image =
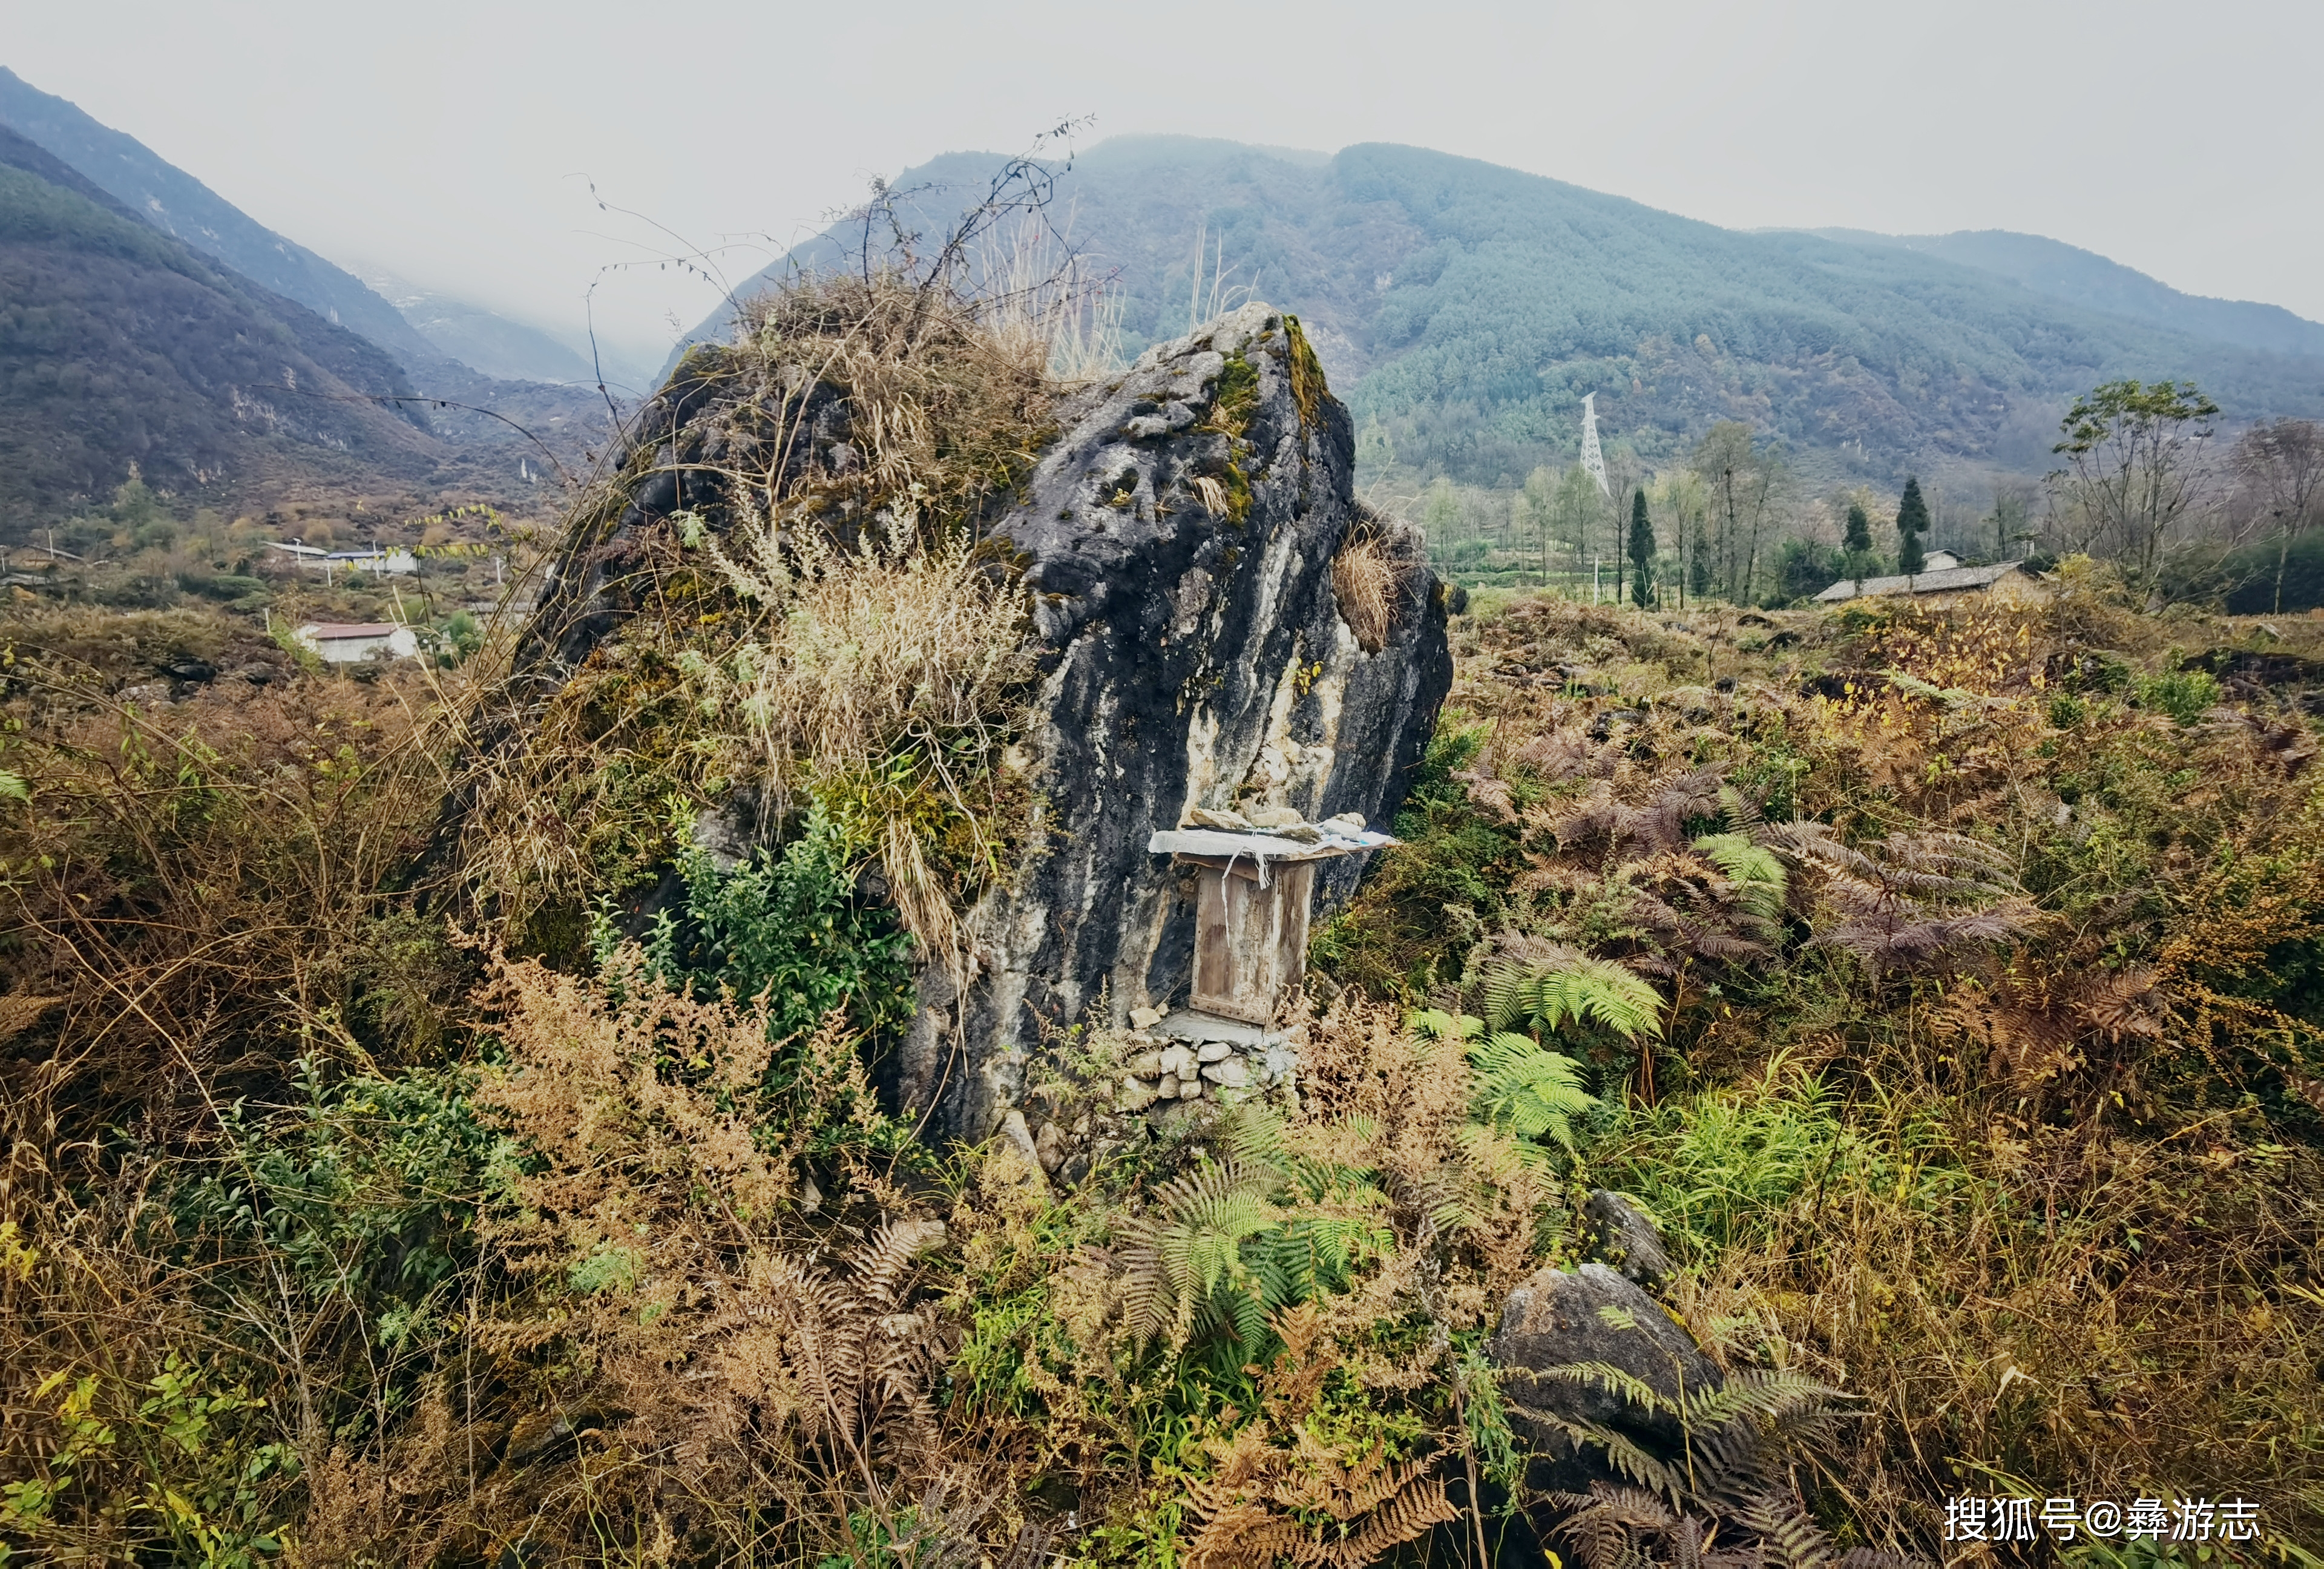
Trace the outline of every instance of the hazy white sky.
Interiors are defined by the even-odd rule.
[[[2105,254],[2192,292],[2266,300],[2324,319],[2324,117],[2315,106],[2324,14],[2319,0],[2215,0],[2210,4],[1814,0],[1794,3],[1301,4],[1191,0],[1153,6],[1028,0],[968,5],[569,0],[558,5],[429,0],[360,6],[326,0],[0,0],[0,64],[142,140],[264,223],[337,261],[370,261],[411,280],[569,333],[601,267],[650,254],[652,231],[595,208],[586,184],[699,244],[770,234],[778,249],[860,195],[865,180],[954,149],[1015,150],[1060,117],[1095,115],[1084,144],[1114,134],[1167,131],[1327,150],[1366,140],[1407,143],[1493,161],[1734,227],[1844,226],[1904,233],[1997,226],[2044,234]],[[650,266],[599,286],[599,329],[650,358],[716,301],[706,284]],[[734,256],[736,279],[766,259],[755,249]]]

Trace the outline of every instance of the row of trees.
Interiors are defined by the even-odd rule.
[[[2115,563],[2126,584],[2154,606],[2176,598],[2227,598],[2237,610],[2301,608],[2324,600],[2324,425],[2288,418],[2252,426],[2229,445],[2217,441],[2220,409],[2190,383],[2119,381],[2092,389],[2067,410],[2053,449],[2060,466],[2043,484],[2003,479],[1969,503],[1958,490],[1908,480],[1900,494],[1806,485],[1775,442],[1738,421],[1713,425],[1684,461],[1649,471],[1621,441],[1608,444],[1606,489],[1579,466],[1536,468],[1519,486],[1463,487],[1440,476],[1421,492],[1379,497],[1418,517],[1440,566],[1466,581],[1556,586],[1579,596],[1670,604],[1711,597],[1732,603],[1784,603],[1812,595],[1836,579],[1923,571],[1929,547],[1940,544],[1970,560],[2035,559],[2083,553]]]

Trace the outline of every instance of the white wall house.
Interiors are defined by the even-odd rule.
[[[412,628],[394,623],[316,623],[300,626],[294,634],[300,642],[317,652],[326,664],[355,663],[376,655],[397,659],[415,657],[419,651],[418,636]]]
[[[419,562],[412,550],[401,547],[374,548],[347,551],[331,551],[294,541],[269,541],[269,548],[318,568],[328,578],[333,568],[394,575],[413,575],[419,571]]]
[[[410,575],[418,573],[419,564],[414,553],[402,547],[330,553],[326,558],[331,566],[381,574]]]

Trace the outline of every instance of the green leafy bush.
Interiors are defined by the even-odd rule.
[[[2140,705],[2167,714],[2183,726],[2192,725],[2218,702],[2219,691],[2216,679],[2202,670],[2176,669],[2141,678],[2135,688]]]
[[[831,1012],[843,1010],[867,1032],[893,1028],[909,1017],[912,938],[899,928],[893,912],[859,891],[844,835],[818,805],[810,813],[802,834],[773,855],[762,851],[732,871],[722,871],[707,853],[696,848],[685,856],[679,867],[686,891],[682,912],[659,911],[646,950],[650,972],[706,998],[725,988],[740,999],[769,999],[770,1029],[778,1040],[810,1032]],[[614,940],[610,918],[600,913],[595,941],[602,959]]]

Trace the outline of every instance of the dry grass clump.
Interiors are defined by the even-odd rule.
[[[810,499],[838,525],[917,494],[931,525],[947,530],[971,525],[987,502],[1029,470],[1045,431],[1052,394],[1046,345],[1012,318],[899,275],[880,273],[868,280],[844,276],[808,278],[747,303],[717,374],[732,380],[703,428],[704,443],[740,502],[770,514]]]
[[[1387,645],[1400,583],[1397,564],[1385,542],[1373,535],[1350,540],[1333,561],[1333,583],[1341,615],[1367,652],[1378,652]]]
[[[592,586],[549,597],[502,681],[484,683],[466,719],[477,775],[462,786],[458,860],[474,895],[512,918],[571,910],[603,890],[638,882],[682,847],[690,817],[744,787],[760,797],[771,832],[813,796],[849,826],[863,854],[882,859],[913,929],[934,953],[955,960],[952,910],[980,892],[1011,816],[996,761],[1019,723],[1026,609],[1001,567],[976,555],[982,521],[1029,469],[1045,432],[1052,383],[1023,326],[900,275],[801,280],[747,306],[732,346],[696,352],[668,396],[688,410],[680,419],[659,403],[628,468],[576,510],[558,569],[561,583]],[[659,494],[655,509],[609,532],[630,497]]]
[[[1332,577],[1338,611],[1366,652],[1378,652],[1386,646],[1421,563],[1409,540],[1397,538],[1386,521],[1360,507],[1333,561]]]
[[[842,804],[848,826],[881,858],[907,928],[965,982],[952,889],[931,868],[920,821],[928,805],[965,826],[979,843],[973,887],[999,875],[998,839],[985,825],[1002,749],[1023,727],[1023,694],[1035,672],[1027,640],[1026,595],[974,558],[964,540],[920,545],[915,512],[900,505],[877,535],[844,552],[803,530],[791,549],[770,519],[744,524],[746,559],[718,554],[719,566],[738,595],[770,612],[761,633],[740,637],[722,666],[703,661],[691,669],[708,703],[742,715],[762,748],[766,778],[779,810],[805,797]]]

